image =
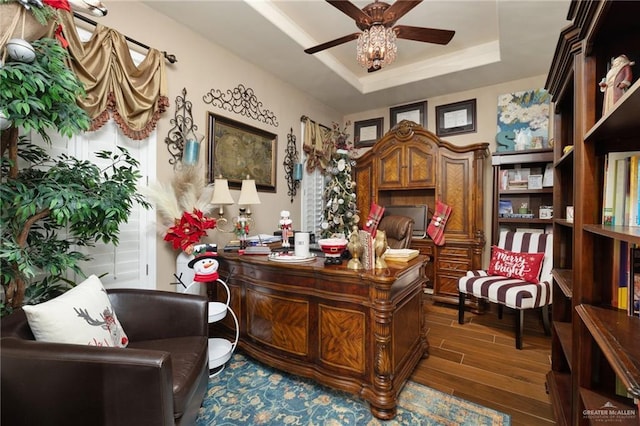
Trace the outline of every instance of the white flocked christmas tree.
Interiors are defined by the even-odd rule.
[[[338,125],[334,123],[330,135],[334,148],[331,160],[325,170],[326,185],[323,196],[324,206],[322,225],[322,237],[327,238],[335,236],[347,237],[359,221],[359,217],[356,202],[356,184],[351,173],[355,164],[353,142],[348,140],[349,136],[344,129],[340,129]]]

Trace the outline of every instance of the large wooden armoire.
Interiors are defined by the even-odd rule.
[[[445,228],[445,245],[437,246],[429,237],[412,240],[411,247],[430,257],[425,273],[433,290],[434,301],[458,304],[457,279],[469,270],[482,268],[482,255],[485,244],[485,235],[483,227],[483,187],[485,158],[489,155],[488,143],[479,143],[466,146],[457,146],[443,140],[414,122],[403,120],[382,137],[369,151],[357,159],[355,175],[358,207],[363,227],[373,201],[381,206],[400,205],[428,205],[430,217],[438,200],[450,206],[452,211]],[[477,301],[469,300],[471,310],[478,310]]]

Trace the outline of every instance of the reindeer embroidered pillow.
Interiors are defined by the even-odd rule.
[[[57,343],[83,344],[95,346],[118,347],[127,347],[128,339],[112,308],[109,298],[99,278],[93,274],[83,282],[56,298],[37,305],[27,305],[23,307],[31,329],[37,341]]]

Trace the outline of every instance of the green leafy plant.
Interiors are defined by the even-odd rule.
[[[140,176],[138,169],[139,163],[122,147],[115,153],[102,151],[95,154],[109,164],[104,170],[92,163],[64,155],[53,158],[43,149],[30,143],[25,136],[18,137],[18,128],[40,134],[45,141],[51,142],[46,130],[53,130],[68,137],[87,129],[90,121],[88,116],[76,103],[76,97],[84,94],[83,86],[72,71],[66,66],[67,52],[51,39],[33,41],[37,60],[30,64],[9,61],[0,70],[0,110],[14,125],[1,133],[0,239],[0,279],[4,293],[0,306],[0,315],[4,315],[26,303],[38,303],[59,295],[74,284],[66,279],[66,272],[70,270],[83,276],[79,262],[90,258],[72,248],[76,246],[92,246],[98,241],[117,244],[119,225],[127,220],[135,202],[148,209],[149,205],[137,191],[136,183]],[[19,168],[23,162],[29,166]]]
[[[76,76],[65,64],[69,53],[54,39],[45,38],[31,42],[37,54],[34,63],[8,62],[0,69],[0,109],[8,119],[12,120],[14,128],[21,128],[25,131],[35,130],[45,141],[51,141],[46,130],[55,129],[61,134],[69,137],[89,128],[90,120],[87,114],[76,104],[76,98],[85,94],[84,88]]]

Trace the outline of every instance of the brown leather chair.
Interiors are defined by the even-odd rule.
[[[411,242],[414,224],[414,220],[410,217],[397,215],[389,215],[383,217],[378,225],[378,229],[385,231],[387,239],[388,246],[393,249],[404,249],[409,248]]]
[[[2,319],[0,344],[1,380],[1,408],[0,422],[4,425],[164,425],[193,425],[206,392],[208,380],[208,304],[206,298],[193,295],[147,290],[118,289],[108,291],[113,308],[130,340],[126,348],[104,347],[38,342],[34,338],[23,310],[19,309]]]

